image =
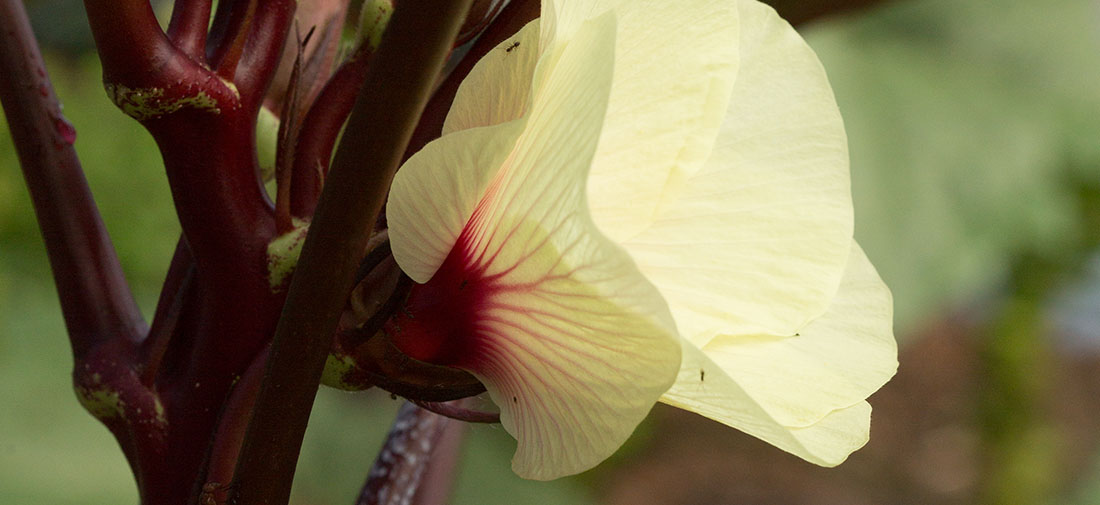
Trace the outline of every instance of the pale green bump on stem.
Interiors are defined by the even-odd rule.
[[[154,396],[155,419],[157,423],[162,426],[167,426],[168,421],[167,420],[165,408],[159,398]]]
[[[372,49],[377,48],[393,11],[393,4],[392,0],[367,0],[363,5],[360,12],[359,26],[356,40],[357,45],[365,43]]]
[[[321,384],[336,389],[347,391],[359,391],[363,389],[362,385],[358,385],[346,380],[347,375],[358,369],[353,357],[345,355],[329,354],[326,360],[321,379]]]
[[[222,83],[232,94],[235,100],[240,101],[240,93],[236,85],[231,81],[223,77],[219,76],[217,77]]]
[[[95,387],[91,388],[80,386],[76,386],[75,391],[79,401],[86,410],[97,419],[104,420],[121,417],[124,413],[125,403],[121,398],[119,393],[105,386]]]
[[[262,181],[267,182],[274,178],[280,120],[274,113],[265,107],[261,107],[256,128],[256,139],[258,160],[261,171]]]
[[[191,108],[210,112],[219,115],[221,111],[216,100],[204,91],[200,91],[196,94],[175,98],[165,98],[165,88],[132,88],[119,84],[105,83],[105,89],[110,99],[126,114],[140,121],[154,119],[177,111],[184,108]]]
[[[285,288],[284,284],[296,266],[309,228],[308,222],[295,218],[293,222],[294,229],[276,238],[269,243],[267,250],[268,259],[267,264],[269,285],[274,293]]]

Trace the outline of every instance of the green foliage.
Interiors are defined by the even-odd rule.
[[[899,336],[930,314],[972,298],[1007,274],[1012,254],[1023,248],[1053,251],[1066,246],[1080,230],[1072,202],[1071,165],[1081,167],[1078,176],[1100,179],[1100,145],[1094,136],[1100,129],[1100,87],[1100,36],[1095,28],[1095,4],[1083,1],[1029,2],[1019,1],[963,2],[923,0],[890,2],[868,15],[833,20],[806,33],[829,73],[849,131],[857,236],[895,295]]]

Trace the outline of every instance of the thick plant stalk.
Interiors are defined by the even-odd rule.
[[[372,227],[363,224],[372,223],[380,211],[390,183],[412,131],[470,4],[470,0],[440,2],[433,0],[405,0],[397,7],[379,46],[338,150],[303,249],[272,344],[265,375],[239,458],[230,502],[242,505],[287,504],[303,436],[325,359],[332,344],[333,336]]]
[[[100,387],[138,409],[110,412],[111,418],[97,415],[114,432],[132,464],[144,505],[197,503],[210,478],[208,468],[233,468],[237,452],[220,446],[216,434],[246,423],[249,412],[224,408],[228,397],[239,397],[234,386],[270,340],[285,295],[269,281],[267,248],[275,233],[273,214],[258,176],[253,134],[257,111],[276,68],[293,13],[293,0],[228,1],[220,3],[221,30],[202,44],[206,4],[179,5],[170,36],[161,30],[146,0],[86,0],[85,6],[104,70],[104,81],[110,98],[151,133],[160,148],[184,236],[170,272],[150,337],[137,352],[104,352],[84,376],[107,378],[104,384],[78,383],[78,388]],[[203,45],[222,50],[218,65],[208,60]]]
[[[117,257],[89,189],[73,145],[77,133],[63,116],[21,2],[17,0],[0,0],[0,97],[47,249],[74,355],[79,362],[97,346],[109,341],[136,342],[145,334],[145,324],[130,292]]]

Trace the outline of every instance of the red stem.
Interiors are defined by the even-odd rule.
[[[253,15],[240,60],[233,75],[245,110],[257,112],[273,76],[281,60],[281,55],[291,27],[297,5],[297,0],[259,0],[256,11]]]
[[[328,170],[332,151],[341,129],[355,102],[355,98],[366,76],[371,52],[365,43],[334,74],[318,95],[302,122],[291,173],[290,209],[293,216],[306,219],[312,216],[321,193],[324,177]]]
[[[140,364],[142,363],[141,377],[143,384],[152,387],[171,339],[179,329],[181,318],[186,304],[193,301],[195,293],[195,263],[185,239],[181,237],[178,242],[165,279],[148,336],[142,344]]]
[[[88,187],[74,148],[76,132],[63,116],[21,2],[17,0],[0,0],[0,75],[0,97],[46,246],[74,354],[79,360],[99,344],[114,340],[137,341],[145,334],[145,324],[129,290],[117,257]]]
[[[205,481],[209,483],[227,484],[232,481],[232,474],[245,434],[250,413],[261,385],[264,369],[264,363],[268,356],[267,350],[260,352],[235,385],[227,400],[215,434],[209,459]]]
[[[371,53],[369,46],[364,44],[338,69],[319,94],[304,120],[292,172],[291,210],[294,217],[309,218],[314,212],[334,145],[367,71]],[[455,68],[434,95],[421,119],[423,131],[419,125],[405,158],[439,135],[445,116],[459,84],[479,58],[498,43],[514,33],[525,23],[538,16],[539,6],[538,1],[510,0],[475,0],[456,40],[456,45],[461,45],[480,35],[487,41],[479,43],[464,58],[464,63]],[[514,9],[497,18],[509,3],[526,4]],[[498,19],[502,19],[498,27],[485,30]]]
[[[149,2],[145,0],[85,0],[84,4],[92,31],[104,69],[104,82],[109,83],[123,83],[133,88],[149,86],[146,82],[152,74],[172,73],[180,67],[189,66],[189,58],[174,47],[160,28]]]
[[[208,26],[211,14],[211,0],[175,0],[172,16],[167,33],[172,43],[181,51],[197,61],[205,61],[205,48]]]
[[[156,140],[163,156],[178,214],[188,243],[205,279],[233,280],[263,264],[266,245],[273,231],[271,212],[256,170],[254,129],[255,115],[243,110],[237,93],[233,87],[174,47],[160,29],[147,3],[142,0],[84,0],[104,69],[104,80],[113,99],[125,111],[143,123]]]
[[[330,349],[338,322],[372,227],[364,224],[374,223],[416,122],[469,7],[471,1],[403,0],[394,12],[350,118],[321,199],[303,249],[273,342],[264,378],[237,467],[231,503],[240,505],[287,504],[300,447],[324,363]]]
[[[257,0],[220,0],[213,19],[207,40],[206,49],[207,59],[210,64],[211,68],[218,69],[218,74],[230,80],[238,62],[255,6]]]
[[[446,402],[439,402],[416,400],[409,400],[420,407],[441,416],[460,421],[472,423],[501,423],[499,413],[487,412],[474,410],[464,407],[462,400]]]

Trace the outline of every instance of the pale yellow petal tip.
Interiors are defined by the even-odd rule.
[[[853,454],[864,447],[870,441],[870,419],[872,408],[868,402],[863,401],[849,407],[835,411],[824,418],[818,424],[803,428],[792,428],[791,432],[800,442],[805,452],[791,452],[807,461],[828,468],[833,468],[845,462]]]

